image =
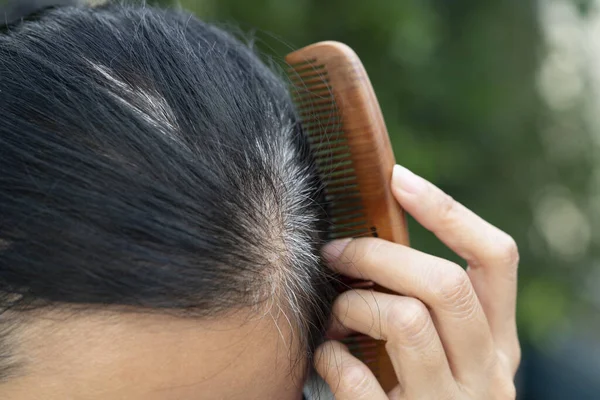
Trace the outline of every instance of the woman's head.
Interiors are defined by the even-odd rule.
[[[6,27],[0,35],[0,305],[5,312],[0,317],[0,393],[32,393],[32,385],[46,385],[45,398],[62,398],[70,386],[80,398],[143,399],[254,398],[300,392],[293,387],[300,384],[313,348],[321,339],[333,291],[317,255],[324,216],[320,200],[320,181],[284,83],[258,60],[253,52],[227,34],[184,13],[136,6],[111,5],[100,7],[57,7]]]

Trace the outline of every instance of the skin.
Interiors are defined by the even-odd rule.
[[[371,280],[399,294],[395,295],[359,290],[341,294],[334,305],[335,324],[331,334],[339,336],[354,331],[384,340],[400,384],[389,393],[384,392],[368,368],[350,354],[346,347],[335,341],[327,342],[318,349],[316,368],[334,390],[337,400],[428,399],[512,399],[516,397],[513,381],[521,356],[515,321],[518,255],[514,239],[480,218],[430,183],[397,165],[392,178],[392,192],[402,207],[468,263],[467,271],[451,262],[399,245],[373,238],[330,243],[324,250],[332,268],[345,275]]]
[[[26,355],[26,372],[0,386],[0,398],[15,400],[135,400],[272,399],[278,398],[300,400],[305,362],[296,360],[298,347],[290,343],[291,328],[283,317],[277,320],[277,327],[270,315],[254,315],[252,310],[241,310],[235,314],[212,321],[188,319],[166,315],[113,312],[96,312],[82,316],[58,312],[33,319],[24,331],[18,334],[18,349]]]
[[[468,263],[467,271],[448,261],[399,245],[374,238],[332,242],[324,248],[324,255],[331,268],[343,274],[375,281],[398,295],[356,289],[340,295],[334,305],[334,323],[330,330],[330,337],[341,337],[351,332],[360,332],[385,341],[400,384],[389,393],[384,393],[371,372],[338,341],[330,340],[317,349],[315,367],[334,391],[337,400],[430,399],[442,400],[515,399],[514,376],[521,358],[515,320],[518,250],[511,237],[481,219],[428,182],[401,167],[395,167],[391,189],[402,207]],[[17,335],[17,348],[26,362],[26,373],[0,385],[0,398],[19,400],[105,400],[300,399],[306,363],[293,357],[301,353],[291,339],[294,333],[283,316],[257,315],[252,310],[241,310],[234,314],[207,322],[155,314],[96,312],[69,316],[58,312],[31,319]]]

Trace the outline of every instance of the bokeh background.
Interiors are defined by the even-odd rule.
[[[524,355],[518,381],[520,399],[600,399],[600,5],[600,0],[209,0],[147,1],[165,6],[182,7],[208,21],[215,22],[252,42],[266,58],[279,64],[287,52],[320,40],[345,41],[359,54],[369,74],[383,110],[398,162],[432,181],[487,220],[513,235],[521,249],[518,320]],[[461,262],[432,236],[413,222],[410,227],[413,247]]]
[[[179,4],[206,20],[216,22],[249,38],[265,56],[280,60],[291,50],[321,40],[340,40],[355,49],[366,67],[382,107],[398,162],[431,180],[486,219],[513,235],[521,249],[518,322],[525,355],[519,377],[520,399],[600,399],[600,29],[600,0],[585,0],[180,0]],[[413,223],[411,229],[413,247],[459,261],[435,238]]]

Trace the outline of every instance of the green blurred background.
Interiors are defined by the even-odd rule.
[[[280,60],[287,52],[320,40],[339,40],[351,46],[362,59],[380,101],[399,163],[431,180],[487,220],[513,235],[521,249],[518,319],[525,354],[521,374],[521,398],[567,399],[600,398],[596,377],[600,376],[600,191],[600,1],[584,0],[265,0],[179,0],[179,5],[205,19],[246,35],[267,56]],[[416,248],[461,262],[431,235],[412,222],[411,229],[412,243]]]

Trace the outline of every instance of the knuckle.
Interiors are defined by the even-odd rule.
[[[403,342],[412,343],[419,343],[425,338],[428,330],[431,326],[431,317],[428,309],[422,302],[416,299],[408,298],[403,301],[394,303],[389,309],[387,313],[387,327],[389,331],[387,336],[400,336]]]
[[[472,294],[473,290],[470,280],[465,270],[458,265],[449,263],[448,265],[442,267],[440,272],[436,278],[436,282],[432,286],[435,298],[442,304],[453,304],[463,302],[465,297],[467,297]]]
[[[518,265],[520,257],[518,247],[514,239],[509,235],[503,232],[499,239],[497,239],[497,244],[492,252],[492,256],[499,262],[505,264],[516,267]]]
[[[442,193],[438,201],[437,208],[438,206],[438,214],[440,219],[444,222],[450,222],[454,220],[457,203],[451,196],[445,193]]]
[[[372,381],[365,365],[357,363],[350,364],[347,364],[342,367],[340,371],[338,392],[342,392],[344,394],[352,395],[352,398],[363,399],[368,398],[369,394],[372,390]]]

